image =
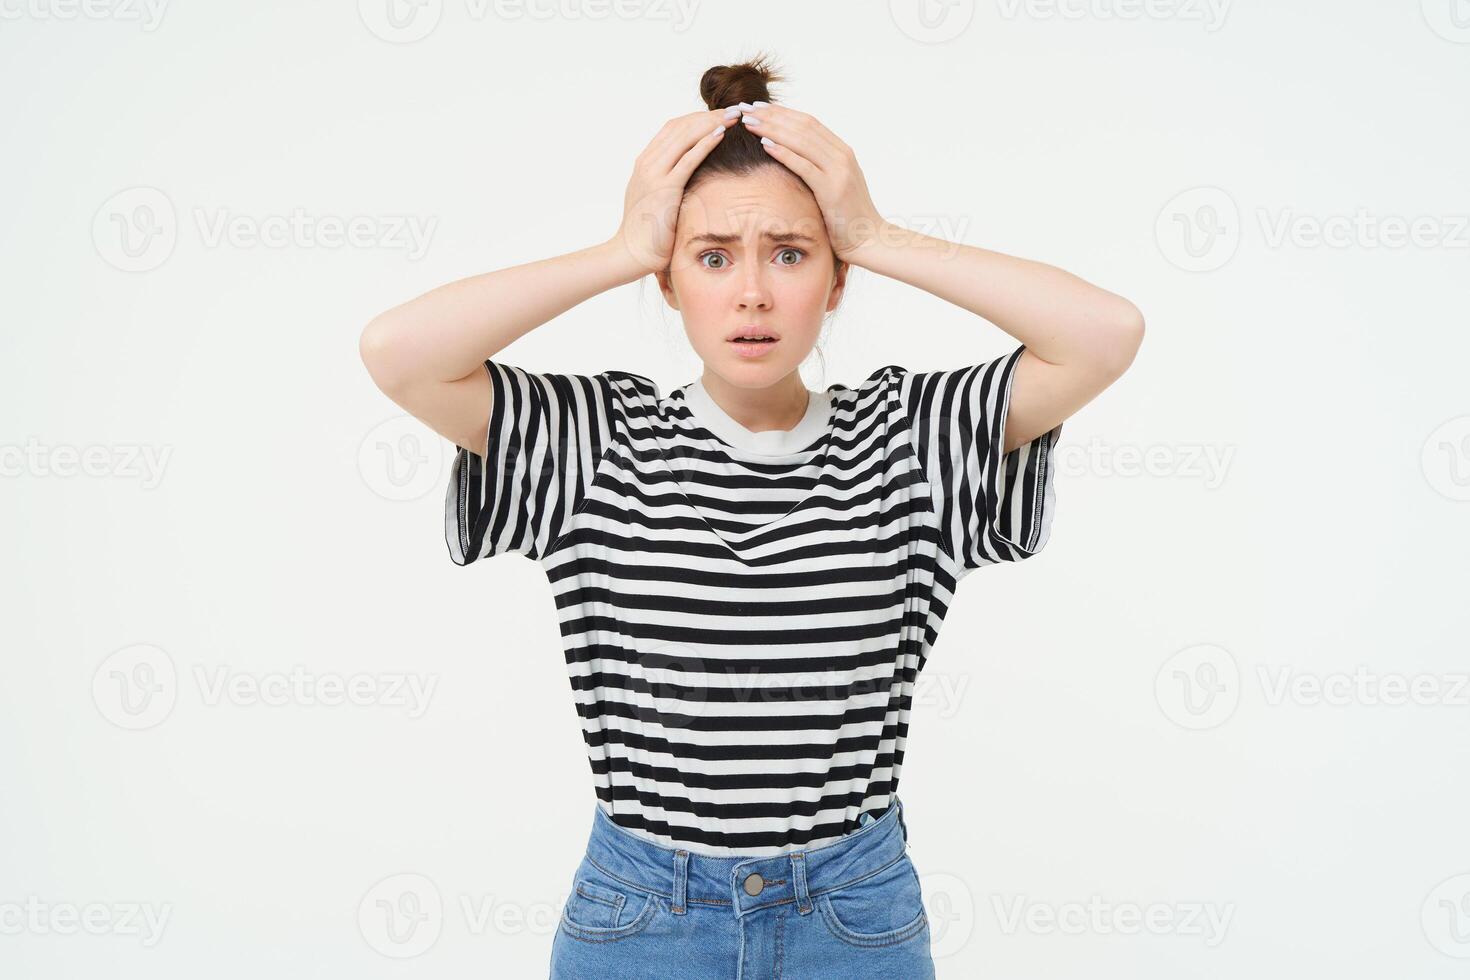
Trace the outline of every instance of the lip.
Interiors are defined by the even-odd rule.
[[[732,342],[743,336],[751,335],[762,336],[769,336],[779,342],[781,335],[775,328],[753,324],[748,324],[731,331],[726,338],[727,342]]]

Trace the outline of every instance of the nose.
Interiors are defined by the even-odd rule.
[[[738,302],[740,309],[768,309],[770,305],[770,294],[764,278],[764,272],[759,268],[747,267],[741,282],[741,288]]]

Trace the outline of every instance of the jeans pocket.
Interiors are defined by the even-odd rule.
[[[891,945],[925,934],[928,922],[918,878],[908,857],[904,855],[883,869],[858,881],[821,894],[816,903],[829,930],[839,939],[852,945],[866,947]]]
[[[608,942],[634,935],[646,926],[658,908],[653,895],[635,888],[612,877],[585,860],[575,874],[572,889],[563,908],[560,923],[562,930],[574,938],[592,942]]]

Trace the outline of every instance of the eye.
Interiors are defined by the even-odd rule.
[[[778,264],[789,265],[799,264],[800,259],[806,254],[801,250],[794,247],[787,247],[782,249],[778,253]],[[797,260],[790,262],[779,262],[779,256],[789,253],[799,256]]]
[[[699,256],[700,263],[706,268],[721,268],[724,266],[711,266],[704,263],[704,259],[709,258],[716,258],[723,262],[727,261],[724,255],[717,251],[707,251]]]

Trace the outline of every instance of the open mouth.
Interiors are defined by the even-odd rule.
[[[732,344],[739,357],[758,357],[769,351],[780,341],[779,333],[773,329],[756,324],[744,324],[734,330],[726,337],[728,343]]]
[[[745,358],[758,358],[767,353],[780,341],[773,335],[753,334],[734,337],[729,340],[738,356]]]

